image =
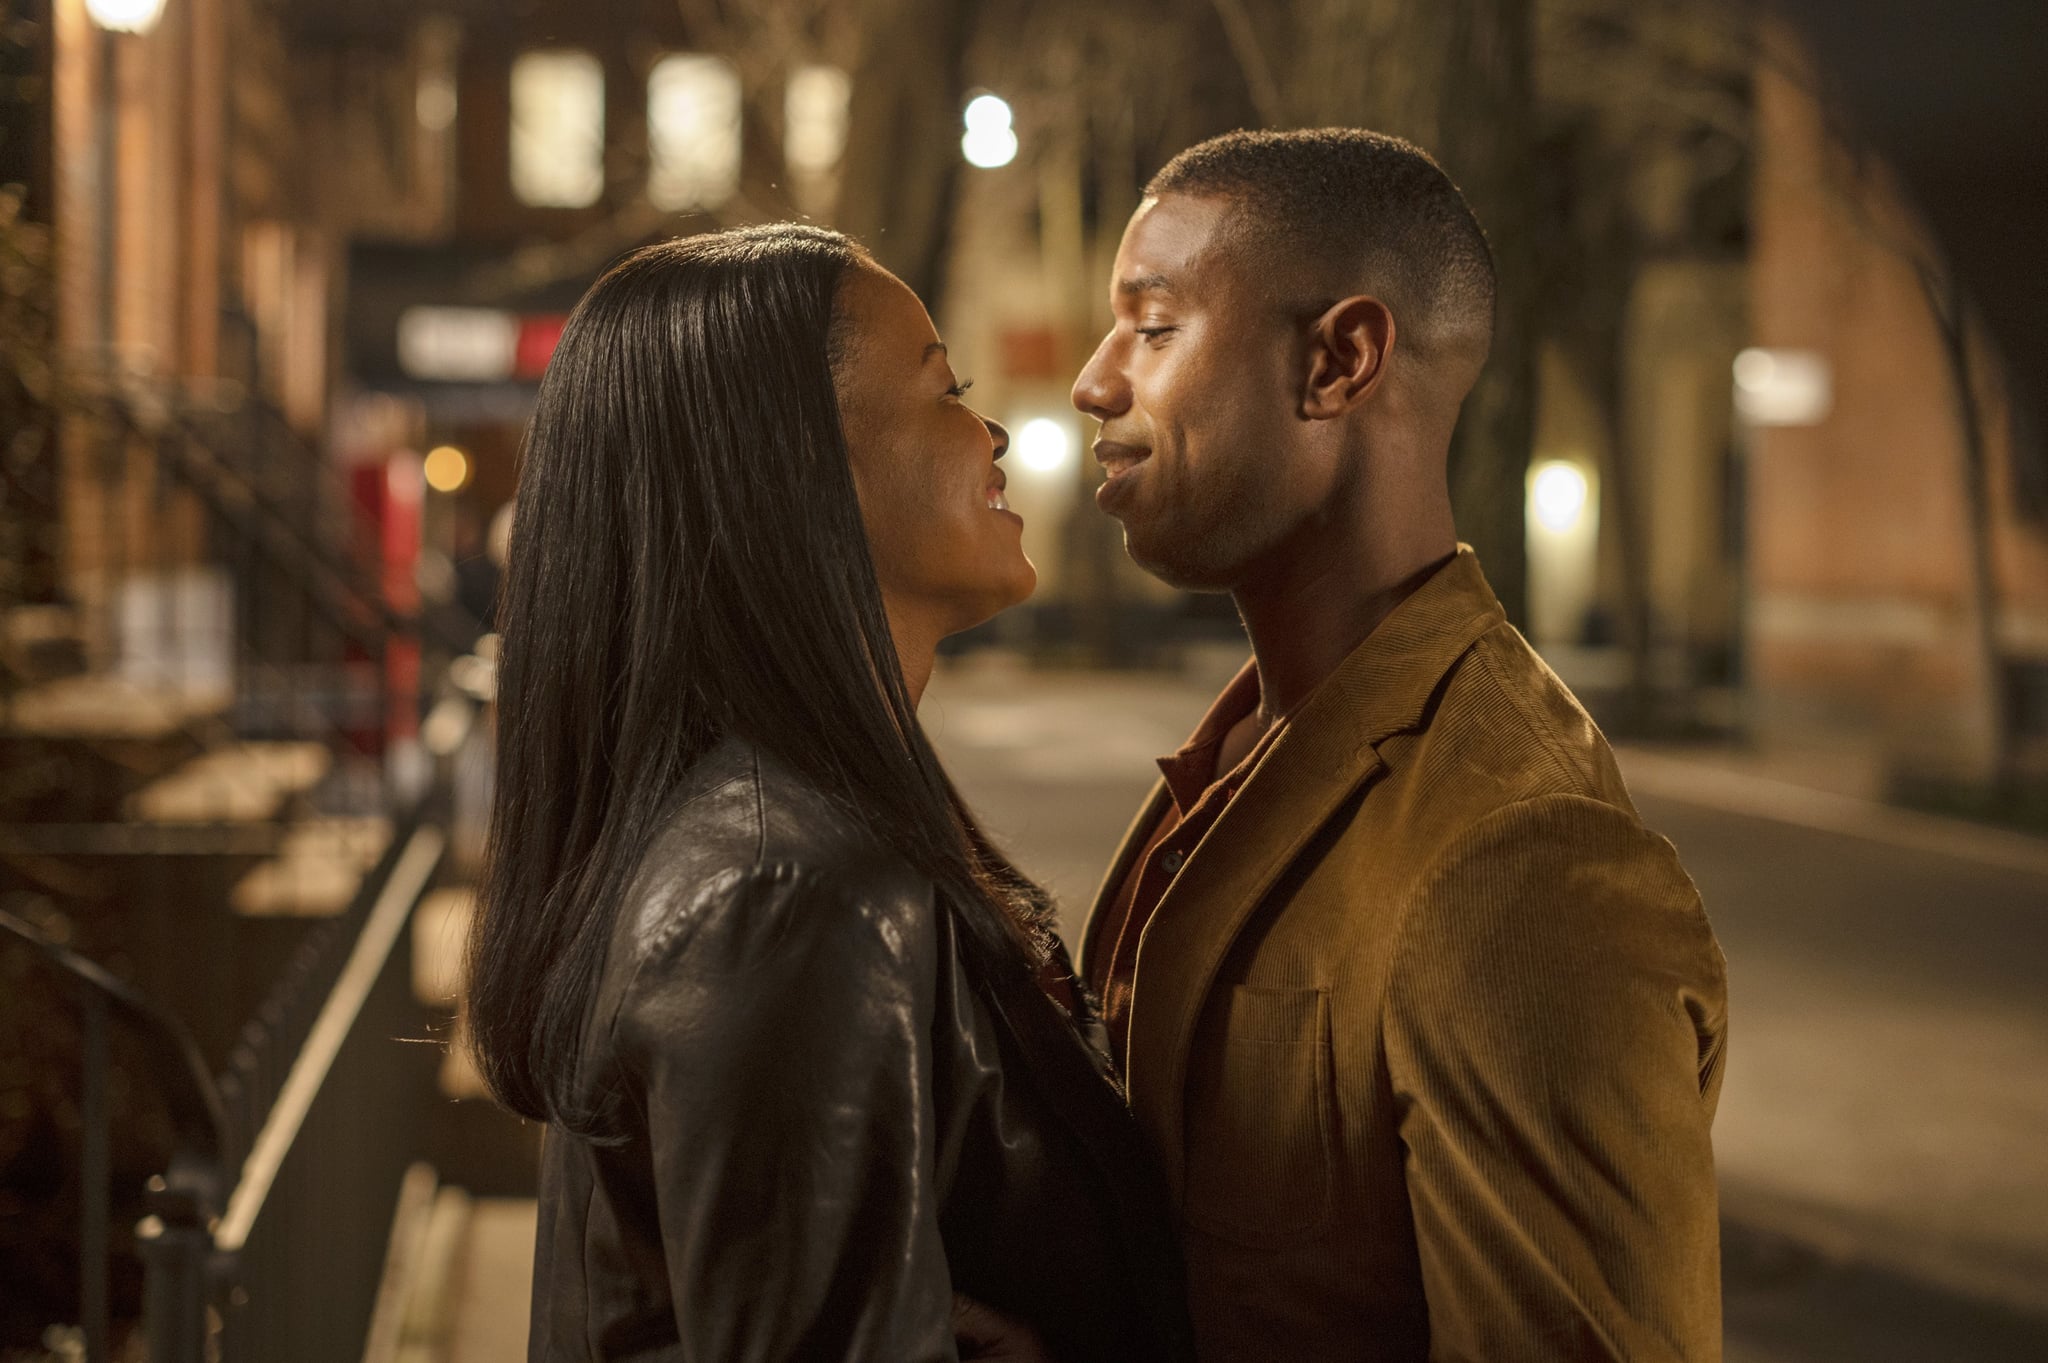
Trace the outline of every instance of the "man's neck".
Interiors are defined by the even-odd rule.
[[[1232,593],[1257,660],[1261,689],[1256,725],[1260,730],[1292,712],[1395,608],[1457,552],[1457,543],[1446,508],[1442,517],[1418,517],[1407,532],[1383,537],[1324,535],[1275,555],[1274,562]],[[1441,521],[1423,528],[1421,521]]]

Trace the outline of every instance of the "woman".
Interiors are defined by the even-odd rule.
[[[546,1122],[532,1359],[951,1359],[955,1292],[1033,1328],[1054,1359],[1184,1358],[1186,1330],[1172,1244],[1149,1171],[1102,1055],[1048,990],[1072,982],[1042,894],[990,848],[945,778],[914,716],[940,640],[1024,599],[1036,581],[1003,498],[1005,433],[973,412],[917,297],[838,233],[788,224],[690,238],[637,251],[595,284],[572,317],[544,379],[528,438],[501,623],[498,780],[482,906],[471,941],[471,1015],[481,1068],[507,1106]]]

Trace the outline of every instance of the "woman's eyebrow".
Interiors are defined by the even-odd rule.
[[[935,341],[925,346],[921,358],[921,364],[927,364],[935,355],[943,357],[948,354],[948,349],[945,343],[941,341]]]

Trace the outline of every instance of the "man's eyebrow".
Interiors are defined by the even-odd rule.
[[[948,353],[948,349],[945,343],[941,341],[935,341],[925,346],[921,358],[920,364],[928,363],[935,355],[945,357]]]
[[[1163,293],[1170,294],[1174,292],[1171,282],[1164,274],[1156,272],[1117,281],[1116,289],[1120,296],[1133,296],[1149,293]]]

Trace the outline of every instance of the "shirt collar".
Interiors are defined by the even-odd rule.
[[[1228,733],[1256,708],[1261,694],[1256,662],[1248,660],[1209,708],[1188,740],[1176,752],[1157,758],[1157,764],[1181,816],[1185,817],[1222,774],[1216,770],[1218,751]],[[1270,731],[1248,757],[1247,762],[1261,750],[1274,731]]]

